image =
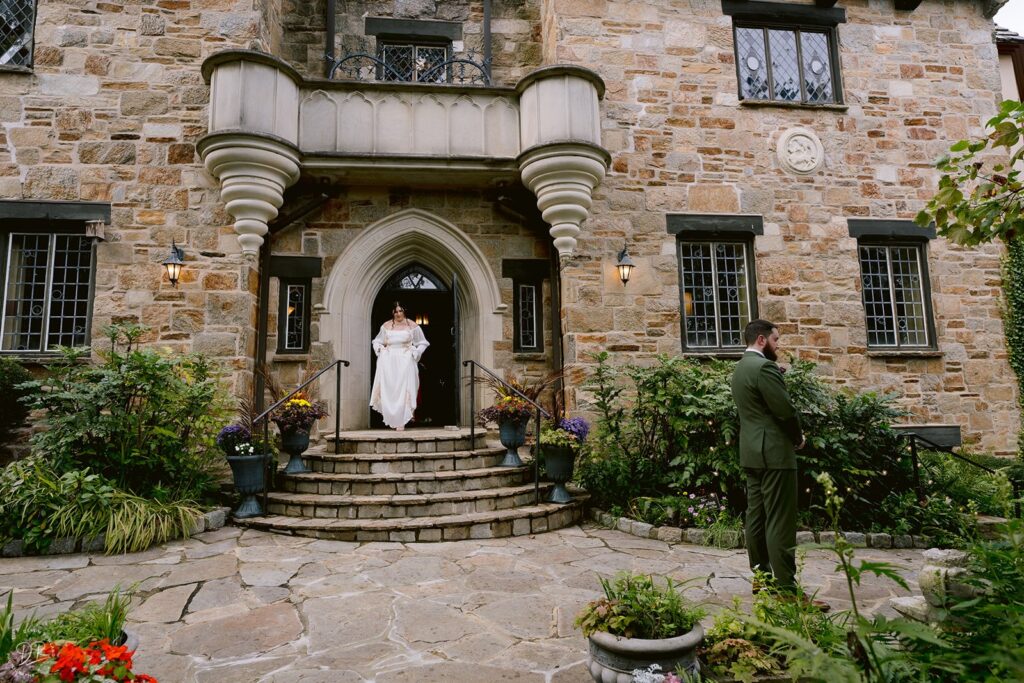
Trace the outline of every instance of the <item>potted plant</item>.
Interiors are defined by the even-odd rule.
[[[285,470],[286,475],[309,472],[302,460],[301,455],[309,446],[309,432],[315,422],[328,414],[322,402],[311,402],[303,392],[298,392],[275,411],[272,418],[281,433],[281,449],[289,454],[290,458]]]
[[[496,423],[499,428],[499,438],[501,443],[507,450],[505,457],[499,466],[518,467],[523,464],[518,455],[517,449],[525,443],[527,425],[533,412],[533,407],[523,399],[513,394],[507,394],[498,397],[494,404],[479,411],[477,416],[479,424],[485,426],[489,423]]]
[[[678,584],[667,578],[663,586],[656,583],[652,576],[623,573],[612,580],[601,578],[604,597],[591,602],[578,614],[575,624],[588,637],[590,654],[588,663],[591,676],[599,683],[630,683],[634,680],[633,671],[650,670],[655,665],[665,672],[672,672],[680,677],[698,675],[699,667],[696,652],[704,637],[701,621],[706,611],[681,596]]]
[[[560,419],[543,427],[539,438],[545,469],[548,477],[555,485],[548,497],[548,501],[562,504],[572,502],[572,496],[565,487],[566,482],[572,479],[576,457],[589,432],[589,425],[583,417]]]
[[[268,455],[258,442],[254,442],[251,431],[248,427],[235,423],[222,428],[216,440],[217,444],[225,454],[232,471],[235,489],[242,495],[242,501],[233,513],[236,518],[246,518],[262,515],[263,511],[255,495],[263,491],[265,479]]]

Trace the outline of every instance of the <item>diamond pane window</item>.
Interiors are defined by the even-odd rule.
[[[0,0],[0,66],[32,67],[33,34],[35,18],[36,4],[34,0]]]
[[[288,350],[305,350],[306,308],[307,286],[303,284],[290,284],[285,287],[286,306],[285,337],[284,349]]]
[[[518,289],[518,348],[523,351],[538,349],[540,345],[539,340],[537,320],[537,289],[536,285],[519,284]]]
[[[93,246],[91,238],[79,235],[11,234],[5,239],[5,264],[2,315],[0,319],[0,351],[42,352],[55,350],[57,346],[82,346],[88,344],[88,337],[93,261]]]
[[[930,344],[930,312],[927,305],[923,253],[921,247],[908,245],[861,245],[859,251],[861,270],[862,295],[865,308],[868,347],[875,348],[926,347]]]
[[[385,43],[379,46],[378,55],[384,66],[381,80],[408,82],[443,83],[449,82],[449,72],[445,64],[449,58],[449,46],[442,45],[392,44]]]
[[[743,348],[742,330],[751,317],[752,281],[749,275],[748,258],[748,244],[740,242],[679,242],[680,280],[682,284],[684,346],[691,349],[730,349]]]
[[[814,104],[838,102],[835,84],[837,80],[834,61],[836,32],[824,30],[808,30],[758,26],[735,26],[735,42],[737,70],[741,99]]]

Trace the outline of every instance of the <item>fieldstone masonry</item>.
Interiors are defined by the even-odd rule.
[[[642,361],[659,353],[680,354],[680,308],[675,238],[666,232],[666,213],[749,213],[764,216],[764,234],[755,240],[758,312],[782,324],[784,350],[818,363],[821,373],[850,388],[897,392],[915,421],[959,423],[969,444],[1003,453],[1015,450],[1019,420],[999,314],[999,249],[960,249],[936,238],[927,247],[939,351],[882,355],[867,350],[855,239],[848,237],[847,218],[911,219],[933,192],[936,176],[931,163],[956,139],[980,133],[1000,96],[997,57],[983,3],[926,0],[913,12],[896,12],[891,2],[843,3],[848,19],[839,29],[844,105],[814,107],[755,106],[738,101],[731,26],[718,1],[702,0],[503,0],[494,2],[494,83],[507,86],[543,64],[567,63],[595,69],[607,85],[601,109],[602,145],[613,155],[574,254],[561,268],[562,349],[566,361],[587,367],[591,352],[609,349],[619,361]],[[113,215],[99,249],[92,338],[110,321],[133,320],[153,327],[149,341],[174,350],[205,352],[228,364],[240,395],[249,384],[255,340],[257,270],[243,257],[215,180],[199,165],[194,144],[206,133],[209,90],[200,73],[201,60],[223,49],[251,47],[283,58],[309,78],[322,74],[324,0],[161,0],[153,3],[40,1],[32,73],[0,72],[0,198],[110,201]],[[549,258],[547,230],[504,212],[491,189],[405,189],[401,178],[388,187],[350,187],[340,177],[325,208],[275,237],[274,253],[323,256],[325,274],[352,239],[373,222],[407,207],[432,211],[468,234],[486,256],[500,284],[505,338],[494,350],[495,364],[539,374],[552,363],[553,330],[545,323],[546,353],[525,359],[512,354],[512,281],[500,278],[502,258]],[[462,22],[465,46],[481,46],[482,2],[381,1],[339,4],[339,44],[362,31],[363,15]],[[824,146],[820,168],[804,175],[786,171],[778,158],[779,138],[796,127],[812,131]],[[173,239],[185,248],[187,263],[177,290],[164,281],[161,264]],[[628,287],[618,281],[612,265],[624,241],[638,266]],[[283,384],[298,380],[301,360],[279,364]],[[330,350],[313,344],[312,363],[330,359]],[[322,304],[323,280],[314,282],[314,304]],[[569,402],[585,408],[585,395]]]

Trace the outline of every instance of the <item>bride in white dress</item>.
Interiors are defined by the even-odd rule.
[[[399,302],[395,302],[392,309],[393,318],[383,324],[371,344],[378,360],[371,393],[370,407],[383,415],[384,423],[400,432],[411,419],[416,408],[419,383],[417,363],[429,344],[419,326],[406,318],[404,309]]]

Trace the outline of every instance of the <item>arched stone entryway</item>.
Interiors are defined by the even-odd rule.
[[[501,301],[497,280],[483,254],[465,233],[453,224],[421,209],[406,209],[383,219],[365,229],[345,250],[334,264],[325,287],[323,303],[327,310],[320,317],[320,341],[329,344],[335,357],[348,360],[352,363],[343,373],[340,407],[343,429],[363,429],[369,425],[370,362],[366,351],[382,320],[370,320],[374,299],[388,278],[400,268],[415,262],[422,263],[450,283],[457,276],[462,359],[473,359],[487,366],[493,366],[493,345],[502,335],[501,315],[506,307]],[[468,401],[464,396],[460,412],[462,423],[468,425],[469,413]],[[325,398],[333,398],[334,388],[328,381],[321,390]]]

